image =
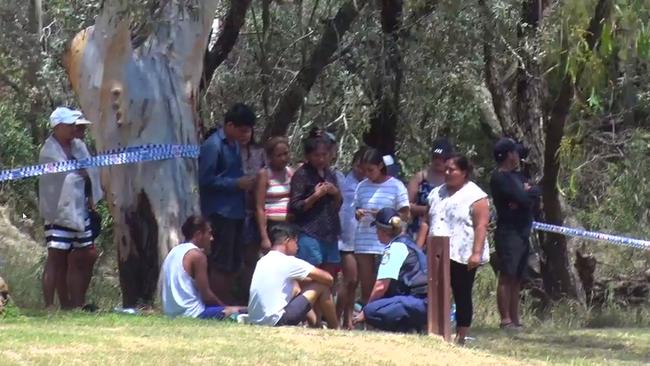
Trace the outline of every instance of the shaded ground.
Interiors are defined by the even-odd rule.
[[[571,330],[559,328],[546,328],[536,329],[509,336],[498,330],[485,328],[474,331],[477,340],[471,344],[470,348],[504,355],[518,359],[526,358],[549,362],[555,364],[590,365],[612,364],[627,365],[650,365],[650,329],[644,328],[609,329],[591,329]]]

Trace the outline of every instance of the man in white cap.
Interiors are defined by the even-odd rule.
[[[46,309],[53,309],[55,289],[58,294],[61,308],[66,309],[84,307],[85,295],[89,285],[97,255],[94,243],[95,236],[90,224],[89,210],[98,202],[102,195],[97,171],[80,170],[72,172],[42,175],[39,179],[39,211],[45,223],[45,232],[48,254],[43,275],[43,290]],[[80,111],[59,106],[50,116],[50,125],[53,131],[42,146],[39,156],[39,164],[50,163],[89,158],[88,150],[84,142],[76,137],[78,126],[91,124]],[[87,181],[90,189],[86,190]]]

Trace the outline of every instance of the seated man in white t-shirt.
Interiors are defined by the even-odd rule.
[[[307,320],[313,327],[318,324],[312,308],[323,315],[329,328],[338,329],[338,323],[331,291],[333,284],[333,277],[327,272],[317,268],[303,260],[296,258],[298,233],[295,227],[281,223],[270,230],[270,237],[272,244],[271,251],[258,261],[252,278],[248,308],[248,322],[253,324],[276,326],[297,325]]]
[[[211,227],[208,221],[198,216],[190,216],[182,226],[182,232],[188,242],[176,246],[169,252],[163,263],[161,271],[162,298],[163,310],[165,314],[172,317],[181,316],[205,319],[224,319],[235,313],[245,312],[245,307],[227,306],[210,290],[208,279],[208,265],[207,256],[211,248],[211,243],[213,239]]]

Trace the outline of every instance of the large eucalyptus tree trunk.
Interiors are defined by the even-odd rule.
[[[66,69],[87,118],[94,122],[91,130],[99,151],[104,150],[152,143],[161,144],[198,144],[196,102],[207,41],[218,0],[185,0],[160,2],[151,32],[137,47],[132,46],[129,24],[129,2],[122,0],[105,0],[95,25],[77,34],[65,56]],[[169,250],[182,240],[180,226],[189,215],[198,213],[197,162],[189,158],[105,168],[102,175],[102,182],[114,220],[114,237],[118,250],[120,277],[124,307],[151,303],[155,295],[160,264]]]

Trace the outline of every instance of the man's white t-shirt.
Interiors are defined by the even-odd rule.
[[[315,267],[303,260],[272,250],[260,259],[257,264],[252,278],[248,308],[249,321],[254,324],[274,326],[284,314],[284,309],[292,299],[295,280],[304,280]]]

